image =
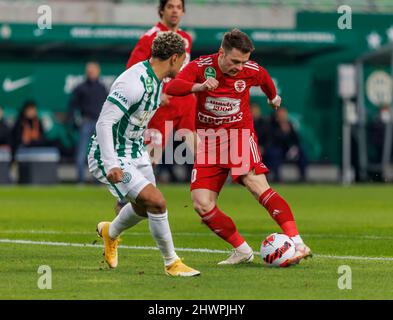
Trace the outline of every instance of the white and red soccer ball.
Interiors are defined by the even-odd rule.
[[[295,252],[295,245],[293,241],[287,236],[283,234],[273,233],[267,237],[263,240],[260,249],[261,257],[265,264],[269,266],[281,267],[285,267],[289,266],[288,260],[294,256]]]

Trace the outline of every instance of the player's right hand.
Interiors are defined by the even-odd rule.
[[[171,98],[173,97],[164,93],[161,96],[161,105],[168,105],[170,100],[170,98]]]
[[[203,83],[199,83],[194,85],[192,89],[192,92],[199,92],[213,90],[217,88],[219,84],[219,82],[214,78],[209,78]]]
[[[110,169],[107,175],[107,179],[110,183],[115,184],[121,182],[123,177],[123,172],[120,168],[116,167],[111,169]]]
[[[272,106],[271,107],[275,110],[276,110],[280,107],[282,99],[281,98],[279,95],[275,95],[277,96],[272,100],[268,99],[268,104]]]

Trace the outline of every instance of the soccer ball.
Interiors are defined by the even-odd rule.
[[[261,257],[265,264],[269,266],[282,267],[288,267],[288,259],[292,258],[295,253],[295,245],[293,241],[287,236],[283,234],[273,233],[267,237],[263,240],[260,249]]]

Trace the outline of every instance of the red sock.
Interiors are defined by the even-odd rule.
[[[277,223],[285,234],[290,237],[298,235],[298,231],[294,219],[294,217],[288,204],[280,195],[270,188],[262,194],[259,199],[259,203],[265,207],[268,211],[271,216]]]
[[[229,243],[235,248],[239,246],[245,242],[244,238],[240,235],[234,223],[230,217],[226,215],[215,206],[210,212],[200,215],[203,223],[207,225],[211,230],[224,240]]]

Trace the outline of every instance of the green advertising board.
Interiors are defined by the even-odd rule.
[[[341,102],[337,93],[337,66],[341,63],[352,63],[360,54],[393,40],[393,18],[388,15],[370,15],[354,14],[352,18],[353,29],[347,30],[340,30],[337,25],[338,14],[299,12],[297,16],[297,28],[292,30],[247,28],[242,30],[248,33],[254,42],[256,50],[252,58],[267,68],[274,79],[292,120],[299,129],[306,147],[306,152],[311,160],[331,162],[339,164],[341,157]],[[54,25],[50,30],[39,30],[35,24],[0,24],[0,105],[6,108],[8,114],[15,114],[25,99],[35,99],[42,112],[57,113],[66,113],[71,90],[83,79],[85,63],[91,59],[100,61],[102,69],[102,79],[108,86],[124,69],[128,54],[142,34],[150,27],[146,26],[76,25]],[[219,47],[222,34],[230,28],[214,28],[186,27],[193,37],[193,58],[199,55],[216,52]],[[257,88],[252,90],[252,99],[260,103],[264,114],[271,112],[266,103],[266,98]],[[365,99],[371,110],[378,110],[371,102],[376,100],[374,95]],[[366,79],[373,72],[365,69]],[[373,80],[370,87],[374,84],[379,80]]]

